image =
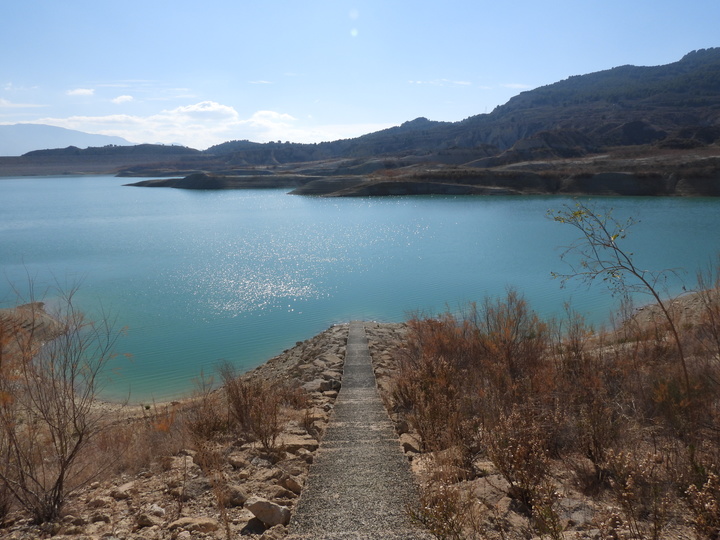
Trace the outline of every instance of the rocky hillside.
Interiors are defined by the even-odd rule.
[[[197,183],[200,177],[147,184],[198,189],[226,189],[264,186],[299,188],[295,193],[361,195],[428,193],[591,193],[641,195],[718,195],[720,176],[717,159],[720,148],[720,48],[693,51],[671,65],[648,67],[622,66],[600,72],[577,76],[520,94],[488,114],[475,115],[459,122],[436,122],[421,117],[395,127],[355,138],[317,144],[226,142],[202,152],[186,148],[145,145],[32,152],[17,158],[0,158],[0,175],[65,174],[115,174],[140,177],[185,177],[198,173],[210,175],[214,180]]]

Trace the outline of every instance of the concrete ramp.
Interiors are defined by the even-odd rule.
[[[289,538],[295,540],[305,539],[324,540],[364,539],[411,540],[432,538],[429,534],[416,527],[408,517],[407,509],[418,504],[418,495],[409,466],[378,393],[363,323],[351,322],[349,331],[342,386],[324,436],[311,467],[309,476],[289,525]]]

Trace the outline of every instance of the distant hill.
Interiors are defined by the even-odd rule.
[[[120,137],[92,134],[53,126],[38,124],[15,124],[13,125],[0,125],[0,156],[19,156],[31,151],[45,149],[61,148],[72,146],[83,148],[94,146],[103,146],[110,145],[127,146],[133,144]]]

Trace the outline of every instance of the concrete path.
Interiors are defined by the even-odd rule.
[[[418,496],[409,466],[378,393],[363,323],[351,322],[349,331],[342,386],[327,428],[289,527],[289,538],[294,540],[307,539],[321,540],[370,539],[403,540],[430,539],[430,535],[416,528],[407,517],[407,506],[417,504]]]

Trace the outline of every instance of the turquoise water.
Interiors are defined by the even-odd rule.
[[[107,397],[130,395],[132,401],[173,398],[190,392],[199,373],[212,374],[220,361],[230,361],[244,371],[336,323],[357,319],[401,321],[414,312],[434,313],[502,294],[509,285],[519,289],[541,315],[559,315],[566,300],[596,323],[606,320],[616,301],[601,287],[571,286],[563,290],[549,273],[567,269],[558,256],[575,235],[571,229],[548,220],[546,212],[572,200],[547,197],[434,197],[329,199],[289,196],[282,190],[208,192],[124,187],[125,179],[105,177],[0,178],[0,301],[14,302],[13,286],[24,292],[29,274],[39,290],[55,282],[81,285],[77,301],[89,313],[101,306],[129,329],[117,351],[132,354],[132,361],[120,356]],[[628,240],[640,266],[650,269],[677,267],[688,269],[687,283],[691,287],[696,267],[707,264],[720,250],[720,199],[607,198],[598,202],[615,208],[615,215],[639,218]]]

